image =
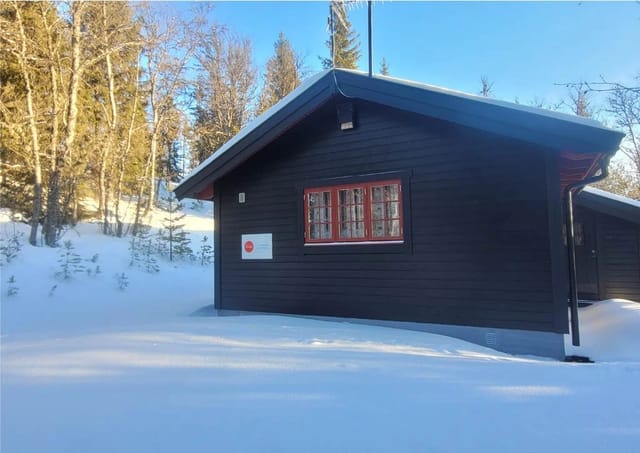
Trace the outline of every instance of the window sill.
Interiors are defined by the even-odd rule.
[[[302,244],[301,253],[308,256],[319,255],[355,255],[378,254],[404,254],[411,253],[410,241],[409,243],[406,237],[404,240],[388,241],[371,241],[349,242],[313,243]]]
[[[404,240],[383,240],[379,241],[353,241],[331,242],[327,242],[305,243],[304,247],[341,246],[370,245],[400,244],[404,244]]]

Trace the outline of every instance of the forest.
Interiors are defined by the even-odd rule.
[[[187,18],[173,15],[158,3],[137,3],[98,1],[51,2],[0,1],[0,207],[7,208],[30,224],[29,242],[33,245],[57,246],[63,229],[85,218],[99,219],[102,233],[120,237],[135,233],[149,211],[159,202],[160,186],[171,187],[254,118],[296,88],[308,73],[301,54],[296,51],[283,32],[274,37],[273,54],[263,69],[256,66],[251,40],[208,18],[211,5],[196,2]],[[558,109],[585,116],[605,115],[608,125],[628,134],[622,150],[625,160],[612,166],[612,175],[601,187],[622,194],[640,199],[640,88],[606,80],[568,83],[566,102],[554,106],[530,104],[541,107]],[[344,2],[330,2],[330,36],[326,43],[329,57],[320,57],[322,66],[355,69],[361,55],[359,36],[352,28]],[[135,220],[125,221],[123,199],[135,203]],[[492,82],[482,76],[480,95],[492,96]],[[384,57],[378,73],[389,75],[389,65]]]
[[[302,78],[302,62],[283,33],[275,38],[274,55],[267,64],[260,94],[256,92],[260,76],[253,60],[251,42],[222,25],[205,21],[208,5],[197,5],[188,21],[169,14],[155,4],[133,4],[122,2],[16,2],[0,2],[0,111],[2,167],[0,186],[2,206],[20,214],[31,226],[29,243],[56,246],[61,230],[87,217],[100,217],[104,234],[120,236],[132,233],[157,200],[160,182],[174,183],[240,130],[245,123],[295,88]],[[136,218],[133,224],[124,222],[122,200],[128,197],[136,202]]]

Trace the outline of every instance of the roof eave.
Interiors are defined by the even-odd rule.
[[[284,102],[281,106],[275,106],[276,110],[272,113],[268,111],[263,114],[266,119],[262,122],[258,116],[255,124],[244,126],[252,129],[245,131],[240,131],[238,135],[243,134],[241,139],[229,146],[221,148],[183,180],[174,190],[178,199],[194,197],[208,185],[249,158],[267,144],[273,141],[323,104],[335,94],[335,87],[331,70],[313,83],[302,90],[288,102]]]

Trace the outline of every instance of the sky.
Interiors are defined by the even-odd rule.
[[[628,82],[640,72],[639,46],[640,40],[640,2],[427,2],[386,0],[373,2],[373,38],[374,72],[378,72],[382,57],[386,58],[393,76],[474,93],[480,91],[480,77],[485,74],[493,84],[493,93],[496,98],[527,103],[536,98],[555,103],[566,94],[566,88],[555,84],[584,80],[597,81],[601,76],[609,80]],[[214,3],[210,19],[227,26],[233,31],[252,40],[257,64],[261,70],[273,52],[273,44],[279,32],[283,31],[297,51],[304,56],[309,75],[321,70],[319,56],[326,56],[328,1],[253,2],[229,1]],[[367,5],[361,1],[350,6],[349,16],[362,41],[360,67],[364,71],[368,70],[367,37]],[[191,5],[186,2],[176,4],[179,9],[187,11]]]

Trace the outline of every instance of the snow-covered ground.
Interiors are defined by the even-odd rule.
[[[261,452],[340,451],[441,452],[637,451],[640,439],[640,304],[623,301],[605,301],[581,310],[583,347],[566,351],[595,358],[595,364],[572,364],[537,358],[512,356],[448,337],[389,328],[280,316],[195,317],[188,314],[211,302],[214,282],[211,267],[192,263],[175,265],[160,261],[160,272],[152,275],[129,266],[128,241],[101,236],[95,224],[83,224],[66,234],[81,257],[88,259],[97,253],[101,272],[64,282],[55,279],[60,250],[25,246],[16,259],[2,267],[1,328],[1,452]],[[192,233],[194,249],[200,237],[213,234],[209,205],[189,213],[187,227]],[[130,285],[121,291],[113,275],[125,273]],[[0,236],[14,228],[5,215],[0,221]],[[17,295],[7,296],[9,286],[17,287]],[[16,283],[6,284],[12,275]]]

